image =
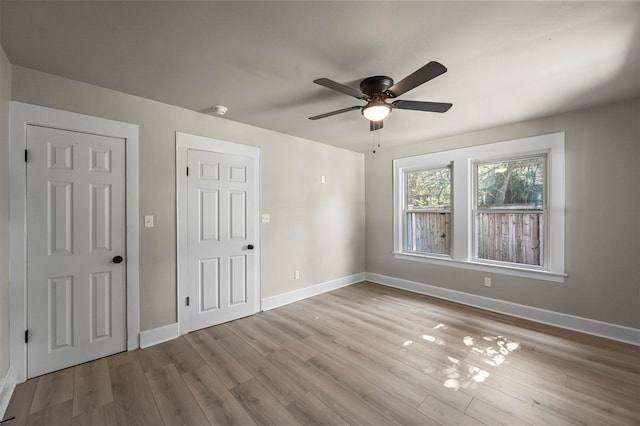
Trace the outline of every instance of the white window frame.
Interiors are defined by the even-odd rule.
[[[473,175],[472,202],[472,257],[474,262],[503,265],[509,267],[513,265],[521,265],[516,263],[482,258],[478,258],[478,243],[477,239],[478,231],[478,225],[477,216],[480,211],[487,213],[500,213],[504,212],[517,213],[532,213],[540,214],[544,224],[542,242],[543,240],[542,255],[542,265],[538,265],[522,264],[525,268],[535,270],[547,270],[546,266],[549,264],[549,257],[546,243],[549,236],[548,227],[547,189],[549,185],[548,176],[548,158],[546,152],[523,156],[522,155],[512,156],[507,156],[486,161],[473,161],[471,166]],[[501,209],[481,209],[478,205],[478,185],[477,166],[481,164],[489,164],[497,162],[503,162],[531,159],[534,158],[543,158],[543,210],[514,209],[509,208]]]
[[[564,268],[565,162],[565,132],[549,134],[459,149],[438,152],[393,160],[394,254],[396,259],[409,260],[473,270],[558,282],[564,282],[566,275]],[[496,263],[475,259],[474,233],[474,162],[486,162],[521,156],[532,156],[545,154],[547,158],[546,178],[547,212],[545,228],[545,265],[531,267],[523,264],[507,263]],[[404,223],[405,171],[411,171],[422,168],[434,168],[452,163],[452,216],[451,257],[436,256],[426,253],[407,252],[404,248]]]
[[[448,163],[428,167],[420,167],[408,168],[404,170],[402,175],[403,183],[402,216],[401,220],[404,232],[407,228],[407,214],[411,211],[417,211],[421,210],[426,212],[443,213],[449,213],[450,215],[450,251],[448,254],[444,253],[435,253],[411,251],[406,249],[407,245],[404,239],[405,233],[402,237],[402,250],[408,253],[421,255],[423,254],[440,258],[451,259],[451,254],[453,251],[453,240],[451,237],[454,234],[452,221],[454,208],[453,198],[448,210],[441,210],[433,208],[429,208],[409,210],[408,208],[406,192],[406,186],[407,182],[405,173],[411,172],[435,170],[448,168],[450,172],[450,178],[451,194],[453,195],[453,163]]]

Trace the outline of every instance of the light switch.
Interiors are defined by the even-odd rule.
[[[144,218],[144,225],[147,229],[148,228],[154,227],[154,216],[152,215],[145,215]]]
[[[270,214],[262,214],[262,223],[270,223]]]

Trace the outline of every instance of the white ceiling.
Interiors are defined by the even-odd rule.
[[[378,133],[384,146],[415,142],[625,99],[640,94],[640,3],[636,2],[361,2],[127,1],[43,2],[2,0],[2,43],[11,63],[199,111],[206,111],[215,104],[230,107],[224,118],[357,151],[369,150]],[[318,121],[308,121],[308,117],[363,102],[311,83],[322,76],[357,88],[360,80],[371,75],[388,75],[398,81],[433,59],[447,66],[448,72],[399,98],[454,103],[446,114],[394,110],[381,132],[370,132],[368,123],[357,110]]]

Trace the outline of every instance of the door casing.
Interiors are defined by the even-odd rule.
[[[188,189],[186,170],[188,163],[187,153],[190,149],[248,156],[253,158],[256,169],[254,175],[254,202],[255,210],[252,214],[256,221],[255,228],[257,232],[255,254],[256,258],[254,275],[255,279],[255,296],[254,312],[259,312],[261,308],[261,266],[260,207],[260,148],[215,139],[176,132],[176,210],[177,232],[177,276],[178,280],[177,291],[179,334],[187,334],[190,330],[188,309],[185,305],[185,298],[188,294],[189,288],[188,249],[188,223],[187,219]]]
[[[27,287],[26,252],[27,248],[26,193],[26,167],[25,163],[26,135],[27,124],[121,138],[125,139],[126,183],[126,245],[127,257],[126,280],[127,350],[133,350],[139,347],[139,260],[138,187],[138,125],[120,122],[76,113],[11,101],[10,148],[10,299],[11,304],[10,317],[10,362],[16,382],[20,383],[25,381],[27,376],[27,346],[24,334],[28,327],[27,320]]]

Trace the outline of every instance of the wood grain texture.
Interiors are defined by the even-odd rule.
[[[44,425],[264,425],[360,424],[373,425],[531,425],[535,426],[604,425],[640,425],[640,348],[629,345],[364,282],[246,318],[191,333],[156,346],[120,354],[38,377],[17,386],[4,418],[17,417],[1,426]]]
[[[164,367],[147,372],[146,376],[164,423],[168,425],[208,425],[209,423],[202,410],[184,382],[177,369],[172,363]]]
[[[107,358],[103,358],[80,365],[75,368],[74,396],[73,397],[73,416],[77,416],[82,413],[89,411],[113,401],[112,389]]]

